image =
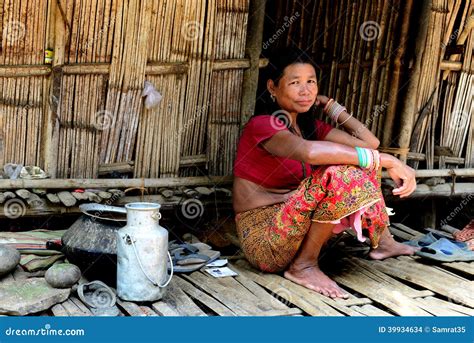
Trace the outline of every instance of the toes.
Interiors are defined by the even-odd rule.
[[[327,297],[330,297],[330,292],[328,290],[324,289],[322,289],[320,293]]]

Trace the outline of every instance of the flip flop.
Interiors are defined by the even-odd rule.
[[[180,244],[174,243],[170,247],[170,253],[172,257],[174,273],[183,273],[192,272],[198,270],[207,264],[214,261],[220,257],[220,252],[212,250],[210,246],[204,243],[196,243],[190,244],[186,243]],[[168,265],[168,269],[172,268]]]
[[[464,250],[468,250],[468,246],[466,243],[453,241],[439,234],[433,232],[429,232],[428,234],[422,236],[416,237],[413,239],[402,243],[404,243],[404,244],[420,248],[429,246],[430,245],[441,239],[446,239],[460,248]]]
[[[454,237],[457,241],[464,242],[474,239],[474,220],[470,220],[472,221],[468,224],[461,230],[453,234]]]
[[[451,241],[445,238],[442,238],[427,246],[423,247],[418,251],[414,253],[421,257],[436,261],[445,262],[463,261],[467,262],[470,261],[474,261],[474,252],[460,248],[459,246],[455,244]]]
[[[81,300],[90,310],[94,315],[99,316],[119,316],[119,311],[116,305],[116,297],[115,292],[104,283],[100,281],[96,280],[88,283],[80,284],[77,289],[78,296]]]

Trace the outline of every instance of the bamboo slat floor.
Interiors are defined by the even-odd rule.
[[[322,265],[324,270],[336,280],[351,296],[347,299],[333,300],[298,285],[276,274],[261,273],[252,268],[245,259],[241,259],[231,262],[228,266],[239,274],[235,277],[215,278],[202,270],[187,274],[175,274],[163,299],[153,303],[136,303],[125,301],[119,299],[117,303],[121,316],[474,316],[474,285],[473,278],[474,262],[469,263],[463,262],[434,264],[426,262],[418,257],[405,256],[378,261],[369,260],[362,256],[368,249],[349,245],[355,240],[349,235],[345,235],[350,239],[339,240],[335,243],[330,253],[324,256]],[[91,312],[72,291],[68,300],[38,315],[49,316],[92,316]],[[421,233],[399,225],[391,232],[397,237],[412,237]],[[9,275],[6,279],[18,278],[18,274]]]

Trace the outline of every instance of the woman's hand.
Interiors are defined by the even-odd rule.
[[[316,99],[315,104],[317,106],[322,107],[324,108],[329,100],[330,99],[326,96],[322,95],[318,95]]]
[[[389,175],[396,184],[397,188],[393,189],[392,192],[394,195],[398,195],[402,198],[407,197],[416,189],[416,185],[415,170],[400,161],[392,156],[385,154],[381,154],[381,158],[382,166],[386,167]]]

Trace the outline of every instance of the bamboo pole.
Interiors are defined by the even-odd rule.
[[[416,58],[412,74],[410,76],[407,92],[402,107],[400,121],[400,132],[398,142],[399,148],[408,148],[410,145],[410,140],[416,112],[416,97],[413,96],[417,91],[418,84],[422,75],[420,74],[421,70],[422,58],[423,52],[428,30],[428,26],[431,16],[431,0],[423,0],[420,17],[424,19],[417,33],[416,39],[415,54]],[[406,163],[406,155],[401,155],[400,159]]]
[[[401,72],[401,60],[404,55],[408,38],[409,24],[413,1],[409,0],[405,2],[402,21],[400,36],[401,43],[396,52],[394,60],[394,66],[391,75],[391,85],[390,87],[392,90],[389,94],[388,106],[385,118],[384,128],[383,130],[384,134],[382,140],[382,146],[389,146],[393,139],[393,125],[395,121],[395,115],[397,100],[399,92],[399,88]]]
[[[249,13],[253,14],[249,17],[248,28],[248,33],[246,38],[245,51],[245,56],[249,59],[250,67],[244,71],[242,87],[241,112],[241,122],[239,130],[241,130],[243,126],[254,112],[256,94],[258,85],[259,59],[261,53],[262,39],[264,21],[266,0],[256,0],[254,1],[250,1]]]
[[[205,177],[163,178],[120,179],[50,179],[36,180],[18,179],[14,180],[4,179],[0,179],[0,189],[20,189],[24,188],[29,189],[33,188],[46,189],[103,188],[120,188],[143,187],[147,188],[160,187],[196,186],[204,185],[222,185],[231,183],[234,177],[228,176],[224,177],[218,176]]]

